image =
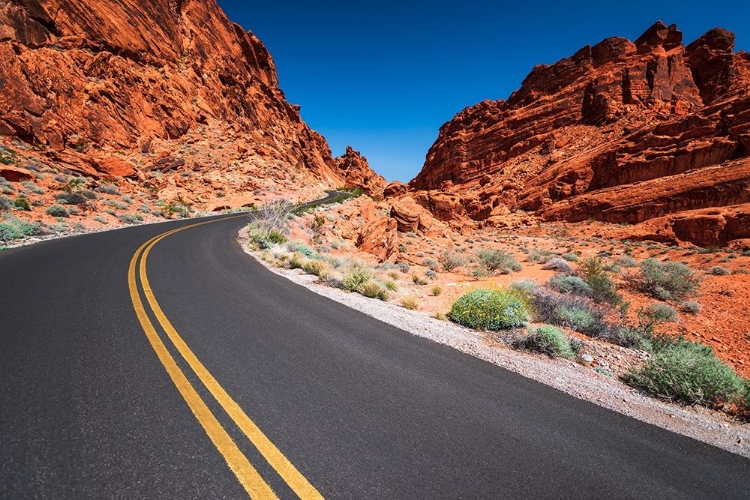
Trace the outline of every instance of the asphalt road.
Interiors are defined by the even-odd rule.
[[[247,489],[230,466],[221,446],[234,446],[279,498],[295,498],[290,481],[258,451],[268,446],[248,438],[237,418],[230,415],[171,340],[149,301],[147,287],[191,353],[275,448],[316,491],[328,498],[750,498],[750,460],[597,407],[443,346],[413,336],[312,293],[265,270],[242,251],[234,239],[245,218],[218,217],[214,222],[176,232],[155,243],[145,266],[149,288],[138,274],[135,292],[168,355],[230,440],[219,446],[196,416],[195,399],[177,386],[139,320],[129,286],[130,262],[143,263],[144,242],[159,234],[197,221],[180,221],[55,240],[0,253],[0,498],[247,498]]]

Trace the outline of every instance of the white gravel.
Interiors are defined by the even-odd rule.
[[[244,228],[240,232],[240,243],[244,250],[271,271],[317,293],[407,332],[448,346],[549,386],[578,398],[674,432],[750,458],[750,425],[742,425],[719,412],[699,407],[685,407],[651,398],[640,393],[618,380],[596,372],[571,361],[546,357],[515,350],[492,341],[486,333],[473,331],[446,321],[439,321],[421,312],[408,310],[395,304],[368,298],[317,283],[318,277],[305,274],[300,270],[277,268],[265,262],[247,248]]]

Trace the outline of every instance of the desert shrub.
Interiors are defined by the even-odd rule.
[[[423,265],[433,271],[437,271],[438,269],[439,264],[438,263],[435,259],[431,258],[428,257],[423,260]]]
[[[477,256],[480,264],[487,269],[492,272],[498,271],[502,274],[509,274],[512,272],[517,272],[521,270],[522,266],[511,253],[496,249],[484,249],[479,251]]]
[[[574,352],[569,341],[562,331],[550,325],[544,325],[532,331],[529,335],[518,340],[512,344],[516,347],[546,354],[552,357],[562,357],[568,359],[574,357]]]
[[[141,215],[137,214],[123,214],[118,217],[118,219],[122,222],[128,224],[135,224],[139,222],[143,221],[143,219]]]
[[[113,184],[101,184],[96,188],[96,192],[97,191],[104,194],[117,195],[119,194],[117,186]]]
[[[398,262],[396,265],[402,273],[406,274],[409,272],[410,268],[409,264],[405,262]]]
[[[402,298],[400,304],[401,302],[402,308],[403,307],[409,310],[416,310],[418,307],[418,301],[416,297],[414,296],[409,296]]]
[[[397,285],[394,281],[390,280],[386,280],[383,284],[386,289],[390,291],[395,291],[399,290]]]
[[[29,181],[22,181],[21,183],[24,187],[32,192],[32,193],[37,194],[43,194],[44,190],[35,185],[33,182]]]
[[[615,264],[621,267],[628,268],[632,268],[638,266],[637,260],[630,256],[626,255],[622,255],[615,260]]]
[[[525,297],[530,297],[532,292],[539,287],[538,283],[532,279],[519,279],[521,280],[516,280],[509,284],[509,289],[512,291],[521,295]]]
[[[308,260],[302,265],[302,269],[307,273],[312,275],[319,276],[324,272],[325,268],[325,263],[319,260]]]
[[[359,291],[362,295],[371,298],[375,298],[386,301],[388,297],[388,291],[378,283],[374,281],[370,281],[362,285]]]
[[[630,326],[618,325],[610,325],[598,338],[614,344],[629,348],[644,350],[649,352],[653,350],[652,338],[648,333],[644,333],[642,329]]]
[[[54,217],[68,217],[69,215],[68,211],[60,205],[54,204],[47,208],[46,211],[47,214]]]
[[[690,268],[683,264],[674,262],[661,262],[652,258],[643,261],[639,267],[639,272],[626,276],[626,281],[637,290],[647,293],[660,300],[680,300],[693,292],[700,282]]]
[[[471,269],[469,274],[473,277],[478,278],[484,277],[488,277],[492,276],[492,271],[488,270],[486,267],[482,266],[476,266],[472,268]]]
[[[592,289],[583,279],[577,276],[561,274],[552,277],[547,281],[547,285],[554,290],[559,292],[590,297],[592,294]]]
[[[651,321],[660,323],[663,322],[673,322],[678,320],[679,316],[676,310],[668,304],[660,303],[652,303],[644,309],[643,314]]]
[[[561,294],[539,287],[532,292],[530,297],[535,313],[535,317],[538,321],[566,327],[592,337],[598,338],[607,335],[611,326],[606,322],[606,316],[609,311],[606,307],[595,304],[591,300],[584,297],[566,294]]]
[[[425,273],[425,274],[429,279],[433,280],[437,279],[437,274],[434,270],[430,269],[428,269]]]
[[[569,252],[562,255],[562,258],[567,261],[576,262],[580,259],[577,253],[573,252]]]
[[[701,312],[702,308],[701,304],[694,300],[687,300],[680,303],[680,307],[681,311],[690,314],[697,314]]]
[[[55,195],[55,200],[59,203],[71,205],[77,205],[85,202],[86,200],[85,196],[79,192],[66,192]]]
[[[94,219],[93,220],[100,223],[104,225],[108,225],[108,221],[104,218],[100,216],[96,216],[92,218]]]
[[[551,252],[544,250],[531,250],[527,255],[527,261],[534,263],[543,263],[547,261],[552,254]]]
[[[19,198],[14,201],[14,205],[17,209],[26,211],[30,211],[31,207],[28,200],[25,198]]]
[[[718,276],[723,276],[730,275],[731,271],[728,269],[721,266],[712,266],[707,269],[706,272],[711,275]]]
[[[302,269],[305,262],[304,257],[301,253],[294,252],[288,261],[288,265],[290,269]]]
[[[717,358],[710,347],[700,344],[679,339],[668,343],[658,349],[644,365],[627,373],[623,378],[626,383],[657,397],[668,400],[678,400],[689,404],[708,405],[720,402],[731,402],[741,400],[743,396],[743,381],[726,365]]]
[[[286,247],[292,252],[298,252],[305,256],[309,258],[313,258],[317,257],[316,252],[308,246],[302,243],[298,242],[289,242]]]
[[[464,258],[453,252],[446,250],[441,254],[440,258],[440,262],[444,270],[449,272],[459,267],[463,266],[466,262]]]
[[[42,227],[40,223],[32,223],[25,221],[23,221],[15,217],[9,217],[4,221],[0,223],[0,241],[11,241],[28,236],[32,236],[42,234]]]
[[[434,296],[438,296],[442,293],[442,289],[441,287],[436,285],[437,286],[432,287],[431,292],[432,295]]]
[[[0,146],[0,163],[7,165],[9,165],[17,162],[17,153],[12,149],[5,146]]]
[[[522,326],[528,323],[530,319],[526,302],[519,294],[507,289],[501,290],[479,289],[470,292],[462,296],[453,303],[449,316],[451,320],[461,325],[476,329],[496,330],[512,328]]]
[[[409,250],[408,249],[406,245],[402,243],[403,244],[399,244],[398,249],[399,252],[401,253],[405,253]]]
[[[622,298],[617,292],[617,286],[609,277],[606,272],[604,261],[598,257],[590,257],[580,261],[579,266],[579,273],[591,289],[590,297],[597,303],[607,303],[616,306],[622,304]]]
[[[278,231],[272,230],[267,233],[266,237],[267,241],[273,244],[283,244],[287,242],[287,238],[282,234]]]
[[[93,199],[97,199],[97,196],[95,192],[88,190],[82,190],[81,193],[85,198],[95,200]]]
[[[0,196],[0,211],[7,211],[11,210],[14,206],[14,202],[10,199],[4,196]]]
[[[123,210],[128,208],[128,205],[122,202],[121,202],[114,200],[108,200],[104,203],[107,205],[112,206],[117,209],[119,210]]]
[[[342,279],[342,286],[345,290],[353,292],[359,292],[363,286],[373,278],[373,275],[370,269],[362,266],[352,266]]]
[[[574,270],[567,261],[559,257],[555,257],[548,260],[543,264],[542,269],[547,270],[554,270],[568,274],[573,274]]]

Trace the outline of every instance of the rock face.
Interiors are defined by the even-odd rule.
[[[634,42],[617,37],[604,40],[554,64],[535,67],[517,91],[506,101],[486,101],[462,111],[442,127],[438,139],[429,151],[422,171],[409,185],[418,201],[449,195],[459,199],[456,209],[446,212],[444,203],[438,217],[445,220],[463,209],[470,218],[492,224],[514,209],[529,210],[547,220],[580,221],[593,218],[609,222],[637,223],[686,211],[738,205],[750,201],[750,54],[733,52],[734,34],[715,28],[685,47],[680,30],[658,21]],[[689,230],[679,233],[695,242]],[[425,200],[423,206],[433,209]]]
[[[299,106],[289,105],[280,89],[273,60],[260,40],[228,20],[214,0],[100,0],[92,3],[79,0],[4,0],[0,2],[0,135],[23,141],[65,159],[77,170],[90,175],[135,175],[132,166],[89,159],[102,149],[150,151],[152,140],[178,140],[199,125],[218,124],[233,135],[243,135],[243,151],[280,162],[332,186],[343,184],[325,139],[302,122]],[[374,173],[358,172],[360,178],[373,178]]]
[[[386,185],[386,180],[381,176],[377,174],[370,168],[366,157],[362,156],[358,151],[353,150],[352,146],[347,146],[346,151],[344,155],[335,159],[335,164],[338,174],[344,178],[344,187],[348,189],[358,187],[362,187],[367,194],[375,198],[383,199],[383,192]]]

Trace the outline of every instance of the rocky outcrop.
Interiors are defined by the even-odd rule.
[[[748,163],[741,159],[750,156],[750,55],[733,52],[734,35],[723,29],[713,29],[686,47],[678,28],[658,22],[634,42],[615,36],[551,65],[536,66],[508,101],[486,101],[466,109],[440,128],[439,137],[428,153],[424,167],[410,185],[414,198],[433,211],[438,193],[453,200],[453,209],[442,204],[435,215],[445,221],[464,213],[473,220],[496,220],[517,209],[533,212],[547,220],[579,221],[592,218],[613,222],[636,223],[685,211],[748,203]]]
[[[347,146],[345,154],[335,159],[336,170],[339,175],[344,178],[344,187],[348,189],[360,187],[369,195],[378,199],[382,199],[386,182],[384,178],[373,171],[368,164],[367,158],[363,156],[357,151],[353,150],[352,146]]]
[[[0,3],[0,135],[10,136],[50,152],[67,154],[71,164],[79,157],[95,158],[101,149],[149,151],[152,139],[179,139],[198,126],[210,123],[226,128],[232,135],[241,134],[253,152],[291,166],[332,186],[341,182],[326,141],[302,121],[298,107],[288,103],[279,87],[274,61],[258,37],[229,21],[214,0],[154,0],[146,3],[133,0],[103,0],[95,2],[76,0],[6,0]],[[79,160],[78,169],[90,174],[127,175],[132,169],[118,163]]]

